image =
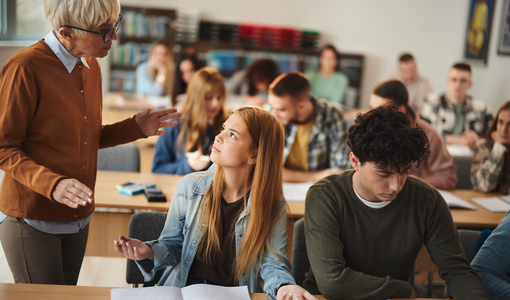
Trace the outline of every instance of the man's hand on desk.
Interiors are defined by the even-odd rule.
[[[141,260],[145,259],[154,260],[154,253],[151,248],[144,243],[139,240],[126,237],[119,235],[119,243],[114,239],[114,247],[115,251],[120,253],[124,255],[127,259],[136,260]]]
[[[93,192],[85,185],[79,181],[75,179],[64,179],[59,181],[54,190],[52,194],[54,200],[69,207],[78,209],[79,205],[83,206],[87,205],[93,201]]]
[[[148,137],[151,136],[156,135],[160,136],[165,134],[165,130],[160,130],[160,128],[169,127],[173,127],[179,123],[176,121],[166,121],[168,120],[180,117],[181,113],[174,108],[169,108],[151,112],[150,107],[146,111],[140,112],[135,115],[135,121],[138,126],[144,135]]]

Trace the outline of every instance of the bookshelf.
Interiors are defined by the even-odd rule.
[[[135,74],[136,66],[147,59],[151,43],[158,37],[167,37],[174,42],[174,53],[176,62],[180,61],[180,53],[183,48],[191,47],[195,49],[202,65],[214,67],[220,71],[227,82],[233,73],[250,65],[257,58],[271,58],[277,62],[280,72],[297,71],[303,72],[309,69],[317,69],[319,64],[319,46],[320,32],[290,28],[272,27],[243,24],[224,24],[206,21],[200,21],[198,12],[192,11],[177,11],[170,9],[158,9],[135,7],[121,7],[124,18],[119,34],[119,38],[112,47],[110,85],[110,91],[135,93]],[[345,105],[354,108],[358,108],[360,104],[363,72],[364,66],[364,56],[360,54],[348,53],[341,53],[340,66],[341,71],[349,77],[349,85],[345,99]]]
[[[136,68],[139,63],[147,60],[152,42],[158,38],[165,37],[170,37],[173,35],[171,25],[175,18],[176,14],[176,10],[166,9],[158,9],[138,7],[126,7],[122,6],[121,12],[123,15],[123,23],[118,33],[119,38],[113,44],[110,59],[110,91],[118,92],[135,93],[135,82],[136,78],[135,73]]]

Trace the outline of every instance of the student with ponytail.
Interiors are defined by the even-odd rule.
[[[310,294],[295,284],[287,258],[286,203],[283,198],[282,185],[282,162],[284,142],[284,130],[280,122],[267,111],[254,107],[241,107],[233,112],[223,125],[221,133],[216,136],[210,158],[215,164],[204,172],[191,174],[183,178],[174,193],[165,226],[158,240],[144,243],[138,240],[120,236],[119,242],[115,241],[115,250],[136,261],[146,280],[152,280],[157,270],[167,268],[158,284],[182,287],[192,284],[201,283],[229,286],[247,285],[250,292],[266,292],[271,299],[316,299]]]

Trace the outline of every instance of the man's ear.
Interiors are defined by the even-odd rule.
[[[361,164],[358,158],[351,152],[349,156],[351,165],[355,171],[358,171],[361,165]]]

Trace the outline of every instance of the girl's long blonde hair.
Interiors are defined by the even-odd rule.
[[[232,114],[239,114],[245,122],[252,138],[252,149],[258,149],[256,162],[245,185],[245,195],[250,191],[250,207],[246,207],[247,203],[245,198],[245,209],[249,211],[247,227],[238,249],[233,271],[233,282],[239,282],[242,277],[255,267],[259,270],[262,259],[267,251],[273,251],[269,241],[269,236],[272,228],[283,212],[280,205],[280,201],[283,196],[282,185],[282,164],[284,144],[284,130],[281,122],[266,110],[255,107],[242,107],[232,112]],[[223,168],[217,165],[215,169],[213,181],[210,187],[207,191],[201,204],[201,223],[206,224],[203,237],[197,253],[201,259],[214,263],[215,259],[220,253],[220,243],[222,239],[221,196],[226,184]]]
[[[164,87],[165,95],[172,95],[173,85],[174,79],[173,79],[175,71],[175,64],[173,51],[171,43],[167,38],[161,38],[154,41],[151,46],[149,52],[149,59],[147,63],[147,67],[153,81],[156,81],[157,71],[156,67],[154,66],[154,62],[152,58],[154,50],[155,50],[156,46],[161,45],[165,47],[167,51],[169,58],[166,66],[165,83]]]
[[[218,93],[222,95],[224,101],[226,96],[226,89],[222,75],[215,69],[208,67],[204,67],[195,72],[187,88],[187,98],[182,109],[182,116],[180,119],[181,128],[177,138],[177,148],[183,147],[185,153],[199,149],[203,151],[202,146],[207,136],[207,132],[208,119],[205,101],[207,96],[211,96]],[[218,134],[221,130],[221,126],[228,116],[226,114],[225,101],[223,106],[214,120],[212,126],[213,134]]]

